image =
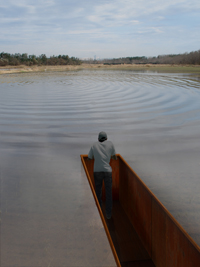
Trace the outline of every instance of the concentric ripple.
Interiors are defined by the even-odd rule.
[[[134,124],[139,121],[158,118],[162,116],[175,115],[179,114],[184,116],[186,120],[192,120],[191,111],[199,110],[199,82],[180,75],[166,74],[138,73],[130,72],[83,71],[79,72],[48,74],[50,73],[39,74],[13,75],[1,77],[1,121],[4,125],[4,129],[21,125],[25,125],[29,128],[34,128],[36,124],[49,125],[57,127],[63,122],[62,127],[65,126],[68,132],[73,133],[73,129],[68,126],[75,125],[84,125],[88,127],[92,124],[97,126],[103,120],[105,124],[110,124],[114,130],[119,130],[119,126],[117,122],[120,121],[120,129],[125,124]]]
[[[96,138],[98,132],[102,130],[106,131],[116,145],[117,152],[121,153],[142,178],[145,182],[196,241],[200,246],[200,214],[199,210],[200,196],[200,181],[199,177],[200,169],[199,161],[200,153],[200,81],[188,74],[162,74],[147,72],[95,70],[82,70],[84,71],[57,72],[0,75],[0,134],[0,147],[3,155],[6,151],[18,155],[22,150],[24,154],[47,153],[56,158],[58,154],[67,148],[68,156],[87,153],[91,144]],[[79,165],[79,158],[74,158],[75,163]]]

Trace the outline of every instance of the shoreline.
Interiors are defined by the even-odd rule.
[[[147,64],[143,65],[135,64],[130,65],[130,64],[115,65],[93,64],[83,64],[79,65],[60,65],[52,66],[48,65],[36,66],[37,65],[31,66],[22,65],[16,66],[0,66],[0,74],[24,73],[37,72],[54,72],[75,71],[87,69],[92,70],[100,69],[105,70],[125,70],[146,71],[150,71],[162,73],[193,73],[200,74],[200,65],[180,65],[158,64]]]

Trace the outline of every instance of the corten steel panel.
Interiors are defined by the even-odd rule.
[[[117,254],[110,235],[106,222],[104,217],[95,192],[94,179],[93,174],[93,170],[94,160],[87,160],[87,155],[81,155],[81,160],[87,176],[95,201],[101,218],[104,228],[106,232],[107,237],[110,244],[117,267],[121,267],[121,265]],[[118,187],[116,184],[114,187],[114,192]],[[115,168],[117,168],[116,165]]]
[[[195,245],[191,244],[193,242],[191,242],[188,249],[188,258],[190,261],[190,265],[187,266],[200,266],[200,247],[196,247]],[[195,246],[195,250],[194,248]]]
[[[113,200],[119,200],[119,157],[117,160],[113,160],[111,159],[110,163],[112,170],[112,188]]]
[[[166,234],[166,213],[161,209],[160,205],[155,205],[158,203],[154,200],[152,200],[152,248],[152,258],[153,262],[158,264],[159,265],[154,264],[158,267],[159,266],[166,267],[166,243],[167,239]]]
[[[166,265],[169,266],[191,266],[190,263],[193,260],[189,258],[188,251],[189,243],[188,239],[186,239],[184,235],[181,231],[167,215],[166,220],[166,255],[168,255],[166,258]]]
[[[118,200],[119,198],[119,159],[115,160],[112,160],[111,158],[110,164],[112,168],[112,190],[113,200]],[[95,189],[94,177],[93,172],[94,160],[87,160],[87,155],[85,158],[84,156],[84,161],[87,167],[87,169],[89,173],[93,186]],[[105,200],[105,188],[103,183],[102,198],[104,202]]]
[[[157,267],[179,266],[182,267],[192,267],[200,266],[200,250],[199,248],[190,237],[172,216],[165,208],[156,198],[152,197],[152,259]]]
[[[166,209],[161,203],[125,161],[120,155],[120,162],[119,169],[120,167],[119,190],[119,199],[131,222],[137,232],[149,254],[152,255],[152,260],[157,267],[179,266],[184,267],[189,266],[193,267],[200,266],[200,248],[185,231],[181,226]]]
[[[120,202],[128,217],[140,238],[145,248],[151,257],[151,196],[145,186],[144,187],[142,182],[128,165],[125,161],[120,158],[120,169],[119,192],[119,198]]]
[[[119,200],[148,253],[151,257],[156,267],[169,267],[173,266],[188,267],[196,267],[200,266],[200,248],[173,217],[143,182],[140,178],[131,168],[119,154],[118,157],[118,161],[111,162],[113,170],[114,194],[118,199],[118,185],[119,187]],[[87,155],[81,158],[86,164],[91,177],[93,178],[93,161],[86,161]]]

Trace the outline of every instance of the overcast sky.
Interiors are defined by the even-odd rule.
[[[195,51],[200,49],[200,0],[0,0],[0,52],[17,53],[25,53],[38,55],[45,54],[48,56],[63,54],[82,58],[107,58],[133,56],[154,56],[166,54],[174,54]]]

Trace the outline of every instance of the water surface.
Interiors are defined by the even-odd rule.
[[[85,183],[86,179],[80,160],[80,154],[87,154],[92,143],[97,140],[98,132],[107,131],[108,139],[114,142],[117,153],[120,153],[146,184],[198,244],[200,246],[200,175],[200,79],[188,74],[169,74],[148,72],[99,70],[83,70],[79,71],[15,74],[0,75],[0,123],[1,203],[2,219],[5,213],[14,224],[7,226],[2,223],[4,231],[4,239],[8,240],[6,244],[2,242],[1,246],[4,250],[4,261],[8,266],[12,266],[12,260],[28,266],[51,266],[60,260],[59,266],[65,266],[66,260],[65,248],[70,248],[70,240],[76,238],[66,229],[65,243],[56,250],[52,240],[58,237],[57,244],[64,242],[62,233],[58,231],[60,221],[67,222],[69,213],[76,220],[78,211],[77,207],[84,206],[83,199],[87,202],[87,192],[79,189],[80,184]],[[23,234],[23,229],[27,234],[32,231],[34,235],[24,240],[20,247],[20,239]],[[5,253],[9,253],[9,248],[15,258],[7,262]],[[23,257],[29,259],[32,254],[32,260],[29,264],[18,257],[24,253]],[[82,248],[74,248],[67,257],[75,254]],[[91,218],[90,227],[95,227],[96,218]],[[80,230],[74,226],[75,232],[80,234]],[[18,242],[13,244],[13,236]],[[13,235],[9,237],[11,227]],[[32,247],[26,250],[31,242]],[[56,257],[50,259],[55,253]]]

